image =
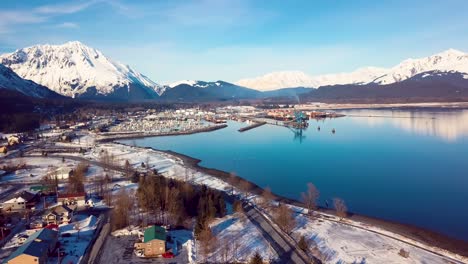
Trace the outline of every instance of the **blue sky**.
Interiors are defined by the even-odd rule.
[[[468,52],[468,0],[361,1],[327,0],[286,1],[282,0],[203,0],[197,1],[157,0],[135,1],[113,0],[60,1],[44,0],[21,1],[13,0],[1,0],[0,5],[0,53],[10,52],[23,47],[44,43],[57,44],[72,40],[77,40],[102,51],[105,55],[129,65],[154,80],[162,83],[184,79],[237,81],[242,78],[258,76],[272,71],[291,70],[300,70],[312,75],[349,71],[366,66],[390,67],[407,58],[424,57],[451,48]]]

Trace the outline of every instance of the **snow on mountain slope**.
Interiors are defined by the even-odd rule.
[[[219,86],[221,85],[220,82],[207,82],[195,80],[181,80],[183,81],[178,81],[167,85],[167,87],[172,88],[176,87],[176,86],[184,84],[190,86],[200,88],[205,88],[211,86]]]
[[[43,98],[60,97],[59,95],[45,87],[36,83],[32,81],[23,79],[20,77],[10,69],[4,65],[0,64],[0,89],[5,89],[14,90],[22,93],[26,95],[34,97]]]
[[[385,69],[373,67],[369,67],[363,68],[350,73],[329,74],[316,76],[311,76],[299,71],[293,71],[275,72],[267,74],[263,76],[251,79],[244,79],[237,82],[236,84],[262,91],[269,91],[283,88],[302,87],[311,87],[316,88],[327,85],[346,84],[361,84],[370,82],[386,73]]]
[[[425,58],[415,59],[408,59],[390,69],[387,74],[375,80],[375,83],[382,84],[388,84],[402,81],[421,73],[431,71],[454,72],[468,73],[468,54],[453,49],[449,49],[440,53]]]
[[[425,58],[415,59],[408,59],[394,67],[389,69],[373,67],[362,68],[349,73],[330,74],[314,76],[310,76],[302,72],[295,71],[289,72],[273,72],[260,77],[249,79],[242,79],[235,84],[263,91],[268,91],[282,88],[301,87],[310,87],[317,88],[321,86],[345,84],[365,84],[373,82],[379,84],[388,84],[402,81],[424,72],[434,71],[449,72],[459,72],[468,74],[468,54],[453,49],[449,49],[440,53]]]
[[[97,95],[104,96],[110,95],[119,89],[119,96],[127,96],[132,93],[136,93],[140,96],[155,97],[162,93],[164,88],[143,75],[135,71],[128,66],[114,61],[106,57],[98,50],[88,47],[78,41],[74,41],[59,45],[39,45],[21,49],[9,54],[0,55],[0,62],[10,68],[23,78],[31,80],[42,85],[46,86],[60,94],[71,97],[78,97],[86,93],[93,93]]]
[[[249,88],[255,89],[261,91],[269,91],[278,89],[282,88],[303,87],[316,87],[320,84],[311,77],[304,73],[300,71],[283,71],[279,72],[275,72],[266,74],[257,78],[245,79],[240,80],[235,84]]]

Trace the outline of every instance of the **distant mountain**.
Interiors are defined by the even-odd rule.
[[[236,84],[242,86],[254,89],[261,91],[270,91],[284,88],[301,87],[318,87],[319,83],[314,80],[313,78],[302,72],[298,71],[284,71],[278,72],[269,73],[260,77],[239,80]]]
[[[424,72],[434,71],[447,72],[455,72],[468,73],[468,54],[452,49],[450,49],[445,51],[425,58],[415,59],[407,59],[396,66],[388,70],[386,74],[373,81],[378,84],[388,84],[402,81]]]
[[[114,61],[106,57],[102,53],[79,42],[75,41],[59,45],[39,45],[17,50],[13,53],[1,55],[0,62],[11,69],[21,77],[45,86],[62,95],[74,98],[103,99],[125,101],[157,98],[164,88],[143,75],[135,71],[128,66]]]
[[[0,89],[5,89],[19,92],[25,95],[38,98],[57,98],[62,97],[53,91],[49,90],[48,88],[29,80],[26,80],[18,76],[17,74],[7,67],[1,64],[0,65]]]
[[[362,68],[350,73],[329,74],[316,76],[310,76],[302,72],[293,71],[291,72],[278,72],[270,73],[260,77],[240,80],[236,84],[258,90],[263,91],[275,90],[276,89],[294,87],[308,87],[317,88],[323,86],[354,84],[362,85],[372,83],[383,85],[402,81],[424,72],[435,71],[468,73],[468,54],[452,49],[427,57],[418,59],[408,59],[404,61],[392,68],[388,69],[372,67]]]
[[[262,96],[266,98],[281,97],[298,98],[299,95],[311,92],[315,88],[297,87],[295,88],[285,88],[276,90],[266,91],[262,92]]]
[[[457,72],[433,71],[420,73],[402,81],[382,85],[376,82],[360,85],[353,84],[351,85],[342,85],[324,86],[301,95],[301,101],[344,102],[406,102],[443,101],[468,101],[468,74]]]
[[[203,101],[224,101],[228,100],[251,99],[262,97],[262,93],[258,91],[239,86],[234,84],[222,81],[211,82],[197,81],[182,81],[169,85],[168,87],[159,99],[166,101],[200,102]]]

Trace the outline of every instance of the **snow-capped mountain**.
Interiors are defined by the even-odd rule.
[[[279,72],[275,72],[269,73],[259,77],[248,79],[244,79],[240,80],[235,84],[242,86],[254,89],[261,91],[270,91],[283,88],[302,87],[318,87],[319,83],[310,76],[300,71],[283,71]]]
[[[0,89],[5,89],[17,91],[29,96],[40,98],[48,98],[61,97],[61,96],[45,87],[34,82],[29,80],[26,80],[18,76],[17,74],[7,67],[1,64],[0,65]]]
[[[128,66],[114,61],[106,57],[102,53],[79,42],[75,41],[59,45],[39,45],[17,50],[12,53],[1,55],[0,62],[14,71],[21,77],[45,86],[58,93],[70,97],[107,98],[124,100],[156,98],[163,91],[164,87],[154,82],[147,77],[135,71]]]
[[[468,73],[468,54],[453,49],[449,49],[440,53],[425,58],[415,59],[407,59],[396,66],[388,70],[388,73],[377,79],[373,82],[380,84],[388,84],[402,81],[421,73],[430,71],[451,72],[455,72]]]
[[[314,76],[310,76],[302,72],[292,71],[270,73],[260,77],[240,80],[235,84],[263,91],[268,91],[282,88],[299,87],[311,87],[316,88],[324,86],[351,84],[362,84],[375,83],[383,85],[402,81],[424,72],[435,71],[468,73],[468,54],[452,49],[424,58],[416,59],[408,59],[389,69],[373,67],[362,68],[349,73],[330,74]]]

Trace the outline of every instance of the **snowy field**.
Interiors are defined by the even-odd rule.
[[[59,168],[67,168],[74,169],[80,162],[68,159],[65,159],[65,163],[59,157],[24,157],[11,160],[4,160],[0,162],[0,167],[7,165],[13,165],[26,164],[26,167],[18,170],[13,173],[5,174],[0,180],[0,182],[38,182],[46,175],[54,172]],[[100,167],[92,165],[90,165],[86,174],[85,177],[92,177],[101,176],[105,174],[104,170]],[[120,174],[116,174],[113,176],[119,177],[123,176]]]
[[[84,217],[82,215],[82,219],[76,222],[71,223],[66,225],[61,225],[59,228],[59,241],[61,245],[61,250],[65,252],[65,256],[61,259],[61,263],[78,263],[80,259],[81,259],[93,236],[96,228],[98,219],[94,216]],[[57,263],[57,258],[49,258],[47,263]],[[71,234],[67,237],[63,237],[64,233]],[[80,217],[79,215],[76,217]]]
[[[75,161],[67,160],[63,162],[59,159],[53,159],[42,157],[24,157],[11,160],[4,160],[0,161],[0,167],[13,165],[26,164],[26,168],[18,170],[13,173],[10,173],[2,177],[0,181],[2,182],[9,181],[37,181],[41,180],[43,176],[61,167],[65,167],[74,168],[78,163]]]
[[[255,253],[255,252],[259,252],[265,262],[277,259],[278,257],[275,251],[270,247],[268,242],[262,235],[255,225],[243,215],[236,213],[237,214],[230,215],[217,219],[210,225],[213,233],[216,237],[217,241],[217,246],[214,252],[208,257],[208,261],[215,263],[221,263],[226,260],[230,262],[237,261],[244,262],[248,262]],[[201,254],[197,254],[197,261],[200,262],[204,260]],[[197,244],[197,252],[200,252],[200,246]]]

